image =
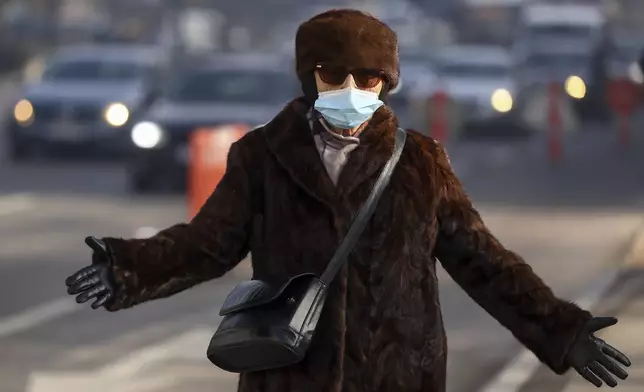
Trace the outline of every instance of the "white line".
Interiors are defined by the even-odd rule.
[[[33,209],[35,204],[34,199],[31,195],[27,194],[11,194],[13,195],[0,196],[0,216],[6,216],[26,211]]]
[[[479,390],[479,392],[517,392],[524,386],[538,369],[541,364],[531,351],[523,348],[520,353],[505,366],[498,374]],[[603,295],[611,286],[619,276],[621,269],[617,268],[616,269],[603,273],[599,279],[580,297],[574,302],[583,309],[589,309],[596,305]]]
[[[0,319],[0,339],[9,335],[21,332],[28,329],[68,314],[81,310],[82,306],[78,305],[71,297],[64,297],[32,308],[12,316]]]

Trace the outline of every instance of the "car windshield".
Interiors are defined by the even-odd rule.
[[[577,69],[586,67],[590,64],[591,60],[589,55],[581,54],[532,54],[527,61],[528,66],[536,67],[540,68],[561,69],[575,68]]]
[[[166,94],[166,98],[171,101],[188,102],[209,102],[218,101],[234,103],[277,103],[292,99],[296,91],[295,79],[288,74],[268,71],[245,71],[228,70],[224,71],[203,71],[186,73],[171,82]]]
[[[440,75],[445,77],[472,78],[500,78],[507,77],[511,71],[509,66],[493,64],[483,64],[461,63],[451,63],[447,64],[440,65],[439,71]]]
[[[43,80],[61,81],[66,80],[99,81],[115,81],[132,80],[142,78],[152,69],[138,63],[123,61],[85,60],[63,60],[53,63],[43,74]]]

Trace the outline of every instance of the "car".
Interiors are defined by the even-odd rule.
[[[589,4],[574,4],[558,2],[544,3],[546,2],[524,2],[519,11],[515,43],[514,49],[521,55],[525,55],[537,46],[560,46],[566,48],[574,48],[580,46],[596,46],[601,40],[607,27],[607,18],[603,13],[600,6]]]
[[[570,99],[576,116],[583,121],[598,121],[601,117],[601,112],[606,106],[603,100],[602,77],[597,71],[595,54],[591,48],[583,46],[570,47],[564,46],[536,47],[526,56],[520,60],[520,74],[519,78],[522,92],[525,96],[531,96],[535,94],[543,94],[549,84],[554,83],[560,87],[561,95]]]
[[[84,45],[61,48],[45,59],[42,74],[34,81],[27,81],[22,87],[19,97],[7,117],[9,155],[13,161],[27,160],[35,156],[64,152],[68,155],[78,155],[88,152],[122,157],[130,146],[128,130],[136,116],[153,101],[169,59],[167,51],[155,46],[123,45]]]
[[[132,155],[129,166],[129,187],[133,193],[182,192],[186,191],[190,135],[197,129],[232,124],[240,124],[251,130],[269,121],[293,98],[302,94],[300,85],[292,70],[292,64],[280,56],[248,54],[220,54],[211,58],[192,61],[193,65],[182,68],[171,77],[159,100],[155,102],[131,131],[131,140],[137,151]]]
[[[494,45],[450,45],[439,51],[436,58],[436,70],[438,78],[438,84],[450,100],[456,104],[461,122],[461,136],[467,137],[477,135],[483,136],[497,131],[514,130],[515,121],[514,114],[517,86],[514,74],[514,62],[510,52],[503,47]]]
[[[576,76],[582,79],[583,83],[587,85],[591,76],[592,50],[589,48],[553,46],[533,48],[530,52],[518,59],[520,74],[519,80],[522,88],[537,84],[541,84],[545,85],[551,82],[556,82],[563,85],[572,76]]]

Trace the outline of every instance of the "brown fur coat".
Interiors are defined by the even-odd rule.
[[[239,392],[445,392],[447,343],[440,310],[436,272],[436,259],[468,294],[558,374],[568,370],[564,357],[582,324],[592,316],[571,303],[559,300],[520,257],[507,249],[489,232],[454,174],[443,148],[435,141],[410,130],[405,150],[373,217],[344,270],[331,285],[330,293],[307,359],[292,367],[241,375]],[[114,311],[173,294],[228,272],[251,251],[254,277],[278,285],[297,274],[313,271],[321,274],[353,217],[365,200],[392,149],[397,120],[387,107],[380,108],[361,136],[362,144],[353,151],[336,187],[326,174],[304,115],[308,105],[297,98],[265,126],[248,134],[232,146],[229,154],[227,172],[214,193],[191,223],[173,226],[148,239],[125,240],[105,237],[115,256],[113,268],[119,284],[116,302],[109,309]]]

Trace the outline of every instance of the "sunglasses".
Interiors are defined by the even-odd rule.
[[[318,64],[316,67],[319,76],[322,81],[330,85],[342,85],[350,73],[353,77],[357,87],[363,89],[368,89],[376,87],[380,81],[384,80],[385,74],[383,70],[363,68],[350,69],[340,66],[325,64]]]

